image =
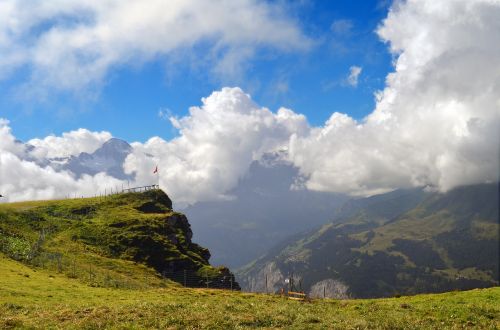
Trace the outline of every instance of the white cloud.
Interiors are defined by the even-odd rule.
[[[125,168],[128,173],[137,172],[137,182],[147,184],[157,180],[152,172],[157,163],[159,167],[160,184],[173,198],[179,204],[192,203],[197,201],[227,198],[225,193],[236,185],[238,181],[246,172],[251,162],[265,151],[278,149],[287,146],[291,133],[301,134],[309,130],[305,117],[283,108],[274,113],[267,109],[259,107],[240,88],[225,88],[203,99],[202,107],[191,107],[188,116],[181,118],[171,118],[172,124],[179,130],[180,136],[170,141],[154,138],[144,144],[134,143],[134,152],[126,161]]]
[[[333,21],[330,28],[331,28],[332,32],[333,32],[338,35],[345,36],[350,34],[354,25],[352,21],[347,19],[340,19]]]
[[[444,191],[458,185],[498,180],[500,109],[498,105],[500,98],[500,44],[497,39],[500,34],[500,2],[487,0],[473,1],[437,1],[410,0],[396,3],[378,30],[380,37],[390,44],[391,51],[395,56],[395,72],[388,75],[386,88],[377,95],[377,105],[375,111],[360,123],[343,114],[333,114],[323,127],[313,129],[307,138],[291,138],[291,157],[308,179],[306,186],[311,189],[337,191],[365,195],[402,187],[431,185]]]
[[[51,135],[41,139],[33,139],[27,142],[29,144],[35,147],[32,153],[32,155],[39,159],[61,157],[66,157],[79,154],[83,152],[91,153],[98,149],[101,145],[112,137],[111,133],[105,131],[97,132],[92,132],[86,129],[81,128],[77,130],[63,133],[62,136]]]
[[[0,3],[0,78],[6,78],[16,69],[24,67],[30,70],[27,92],[35,93],[52,88],[63,90],[77,91],[101,84],[111,69],[124,65],[134,65],[167,56],[181,49],[190,49],[199,44],[208,45],[203,57],[208,53],[214,60],[213,66],[216,73],[232,75],[241,67],[241,63],[253,55],[254,50],[260,47],[268,47],[285,51],[307,49],[311,43],[292,19],[286,15],[279,5],[255,0],[219,0],[213,1],[191,0],[125,0],[82,0],[64,1],[60,0],[30,1],[5,0]]]
[[[359,77],[362,71],[362,67],[356,66],[351,66],[349,70],[349,74],[346,80],[346,83],[351,86],[353,87],[357,87]]]
[[[170,109],[166,108],[162,108],[158,110],[158,116],[159,118],[164,120],[168,120],[171,115],[172,111]]]
[[[0,193],[4,196],[3,201],[10,201],[63,198],[67,196],[92,196],[98,193],[105,188],[115,188],[121,185],[120,181],[102,173],[92,176],[85,175],[80,179],[76,180],[72,174],[68,172],[57,172],[50,167],[39,166],[37,162],[28,160],[30,155],[24,144],[17,142],[11,131],[6,120],[0,118]],[[84,145],[77,143],[77,147],[81,147]],[[74,134],[70,134],[70,140]]]
[[[22,144],[16,143],[16,138],[12,135],[8,120],[0,118],[0,152],[9,152],[16,155],[23,155],[25,152],[25,148]]]

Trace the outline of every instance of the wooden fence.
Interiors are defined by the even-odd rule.
[[[136,187],[124,189],[122,191],[123,193],[136,192],[143,192],[152,190],[156,190],[160,189],[159,185],[158,185],[154,184],[156,185],[152,185],[140,187]]]

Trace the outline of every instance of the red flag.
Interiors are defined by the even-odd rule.
[[[158,167],[157,165],[153,173],[154,174],[158,173]]]

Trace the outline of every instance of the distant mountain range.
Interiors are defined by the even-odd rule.
[[[375,297],[487,286],[498,284],[498,201],[498,188],[495,183],[457,188],[445,194],[427,192],[422,189],[399,190],[367,198],[353,199],[341,194],[309,191],[300,188],[301,178],[297,168],[287,161],[285,152],[266,153],[251,164],[247,173],[228,194],[234,197],[230,200],[195,203],[182,211],[190,218],[195,240],[212,251],[211,264],[221,264],[234,268],[241,267],[237,276],[244,289],[255,291],[275,291],[281,289],[284,280],[292,275],[311,295],[325,295],[333,297]],[[102,172],[122,180],[133,180],[123,170],[123,163],[133,149],[127,142],[117,139],[110,139],[94,152],[69,157],[37,160],[41,165],[72,172],[77,177],[87,174],[92,175]],[[27,158],[34,147],[26,144]]]
[[[300,177],[297,169],[284,159],[284,153],[266,153],[261,159],[252,163],[247,174],[229,194],[235,196],[233,200],[196,203],[182,211],[189,217],[193,229],[195,240],[209,248],[213,256],[211,260],[212,264],[223,264],[233,268],[242,266],[260,256],[279,242],[291,235],[311,229],[328,222],[338,207],[348,200],[347,196],[340,194],[310,191],[303,189],[293,189]]]
[[[43,167],[51,167],[57,171],[70,171],[76,178],[80,178],[83,174],[94,175],[102,172],[108,175],[121,180],[132,180],[134,175],[127,175],[123,169],[123,165],[126,158],[132,151],[132,147],[125,141],[115,138],[111,138],[92,153],[83,152],[78,155],[74,155],[66,157],[46,158],[41,159],[33,156],[36,147],[32,145],[23,143],[21,140],[15,142],[24,146],[24,152],[22,158],[31,162],[34,162]]]
[[[77,178],[84,174],[93,175],[102,172],[121,180],[130,180],[134,177],[124,173],[123,164],[126,158],[132,151],[132,147],[126,142],[120,139],[112,138],[106,142],[94,152],[89,154],[85,152],[81,153],[77,156],[73,156],[62,158],[57,158],[49,159],[49,165],[58,170],[66,170],[72,172]]]
[[[316,230],[290,238],[270,250],[267,254],[239,270],[237,276],[244,289],[252,291],[276,291],[283,287],[285,279],[293,277],[294,281],[313,296],[324,296],[337,298],[356,297],[383,297],[401,294],[405,295],[426,292],[436,292],[499,285],[499,217],[498,210],[499,198],[498,183],[459,187],[444,194],[427,192],[419,189],[397,191],[364,199],[350,201],[338,210],[332,222]]]

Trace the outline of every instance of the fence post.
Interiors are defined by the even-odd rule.
[[[266,294],[268,293],[268,275],[266,274],[265,280]]]
[[[231,274],[230,279],[230,286],[232,292],[233,290],[233,277]]]
[[[323,287],[323,293],[325,299],[326,297],[326,283]]]
[[[206,282],[207,290],[209,288],[208,275],[208,271],[206,271]]]
[[[62,271],[62,257],[61,255],[57,255],[57,265],[58,273],[61,273]]]
[[[188,271],[184,270],[184,287],[187,287],[187,272]]]

